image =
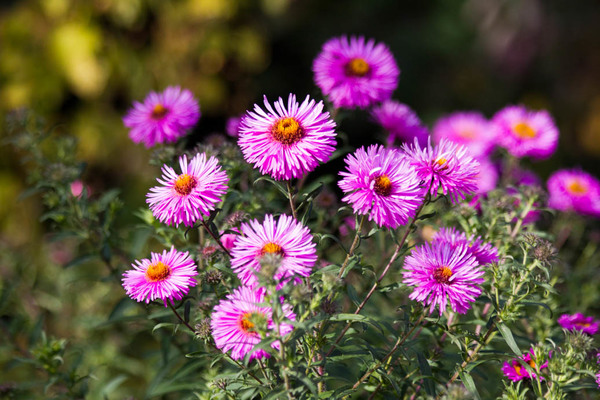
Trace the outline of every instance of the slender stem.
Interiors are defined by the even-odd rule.
[[[205,221],[201,221],[202,224],[206,230],[210,235],[217,243],[226,254],[230,257],[232,257],[231,256],[230,252],[226,249],[220,240],[215,234],[209,227],[206,223]]]
[[[520,215],[516,224],[513,230],[510,235],[511,239],[514,239],[518,233],[521,227],[526,216],[527,216],[531,209],[535,200],[534,198],[530,198],[527,203],[525,207]]]
[[[291,184],[291,180],[287,180],[289,181],[286,181],[286,184],[290,206],[293,217],[297,220],[297,213],[295,208],[294,201],[293,189]]]
[[[338,279],[341,278],[350,260],[360,241],[360,236],[366,216],[367,215],[362,215],[359,224],[356,229],[356,233],[353,242],[345,259],[341,267],[337,277]]]

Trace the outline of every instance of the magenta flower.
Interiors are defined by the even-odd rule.
[[[600,181],[586,172],[576,169],[569,170],[560,170],[552,174],[549,178],[547,184],[549,195],[548,206],[557,210],[566,211],[572,210],[580,214],[600,217]]]
[[[430,194],[435,197],[439,189],[454,202],[464,199],[467,195],[472,194],[477,190],[477,181],[480,171],[479,162],[469,155],[466,147],[451,142],[443,138],[434,148],[431,144],[422,149],[416,142],[413,146],[404,145],[403,149],[407,155],[410,163],[415,169],[419,178],[425,181],[426,188],[431,185]]]
[[[397,138],[403,142],[413,142],[416,138],[420,145],[426,145],[428,136],[428,130],[422,123],[416,113],[406,105],[393,100],[386,100],[380,105],[373,108],[371,113],[376,122],[384,128],[389,133],[387,141],[388,146],[392,146]]]
[[[492,120],[498,130],[498,144],[507,149],[509,153],[519,158],[527,156],[538,159],[542,159],[550,157],[556,149],[558,142],[559,131],[549,113],[545,110],[539,111],[531,111],[522,106],[508,106],[496,113]]]
[[[182,90],[178,87],[167,87],[163,93],[151,92],[142,103],[134,102],[134,106],[123,119],[124,125],[131,129],[129,135],[136,144],[142,142],[148,148],[158,144],[174,142],[187,133],[198,121],[200,117],[200,109],[198,103],[190,91],[186,89]]]
[[[430,244],[426,243],[415,248],[405,260],[403,276],[405,284],[415,288],[409,296],[410,299],[418,301],[429,307],[430,314],[438,305],[440,315],[446,310],[448,302],[454,312],[464,314],[471,308],[470,303],[475,301],[482,291],[479,285],[484,282],[483,276],[484,271],[479,268],[479,264],[467,245],[463,243],[455,244],[439,241]]]
[[[483,194],[487,193],[496,188],[496,186],[499,176],[498,171],[496,167],[489,159],[485,158],[478,159],[480,166],[479,173],[477,176],[477,194]]]
[[[264,305],[265,299],[264,290],[257,290],[243,286],[236,289],[216,306],[211,317],[211,328],[216,347],[225,352],[231,351],[231,358],[238,360],[242,359],[250,352],[250,359],[269,357],[269,353],[262,349],[252,350],[261,340],[260,326],[266,327],[267,335],[276,329],[275,325],[272,320],[272,309]],[[290,323],[282,322],[279,327],[279,336],[285,336],[294,329]],[[289,305],[282,304],[283,313],[288,320],[295,321],[295,315]],[[277,341],[270,346],[279,349],[279,342]]]
[[[234,244],[237,239],[240,235],[238,234],[240,233],[238,228],[233,228],[232,231],[236,232],[238,233],[227,233],[223,234],[220,236],[220,240],[222,244],[225,249],[230,250],[234,247]]]
[[[166,165],[162,167],[162,177],[156,180],[162,185],[151,188],[146,201],[149,205],[155,218],[168,225],[183,223],[186,226],[190,227],[204,215],[208,216],[215,207],[227,189],[228,177],[218,164],[217,158],[213,157],[206,159],[206,153],[198,154],[188,163],[185,154],[179,160],[181,174],[175,173],[174,169]]]
[[[239,136],[239,130],[242,117],[230,117],[226,122],[226,133],[230,136],[236,138]]]
[[[143,259],[132,264],[133,270],[126,271],[123,275],[123,285],[128,296],[137,301],[149,303],[157,299],[162,299],[166,308],[168,300],[180,300],[188,293],[189,289],[197,284],[194,278],[197,274],[196,265],[187,252],[178,252],[173,246],[168,253],[165,249],[162,254],[156,253],[151,253],[151,259]]]
[[[413,217],[417,209],[423,200],[423,189],[419,186],[420,180],[410,166],[401,152],[395,149],[386,149],[379,145],[373,145],[368,147],[367,151],[362,147],[346,157],[346,171],[339,172],[343,179],[337,183],[346,195],[342,200],[351,205],[355,213],[366,215],[378,225],[393,228],[406,224],[409,218]]]
[[[596,320],[592,317],[587,317],[580,313],[577,313],[572,315],[564,314],[559,317],[557,321],[561,327],[567,330],[574,331],[580,331],[589,335],[593,335],[597,333],[600,325],[600,321]]]
[[[333,104],[335,108],[366,108],[375,103],[389,99],[397,86],[400,72],[390,50],[383,44],[375,44],[374,40],[365,41],[364,37],[352,37],[348,40],[346,36],[332,38],[324,44],[321,52],[314,61],[313,68],[316,84]]]
[[[266,97],[264,98],[265,112],[257,105],[241,121],[238,143],[246,160],[260,170],[261,174],[268,174],[277,180],[288,180],[292,178],[300,178],[317,167],[319,163],[328,161],[335,148],[335,123],[330,117],[328,112],[323,112],[323,102],[316,103],[307,96],[301,105],[297,103],[295,95],[289,94],[287,108],[281,98],[271,106]]]
[[[496,262],[499,260],[498,255],[498,250],[489,243],[484,243],[481,237],[472,235],[469,239],[464,232],[461,232],[454,228],[446,228],[442,227],[433,237],[433,242],[443,242],[448,243],[454,246],[463,244],[467,246],[467,253],[472,254],[479,265],[484,265]]]
[[[497,132],[495,124],[490,123],[480,112],[456,112],[438,120],[433,129],[432,135],[435,142],[438,143],[444,138],[467,147],[471,156],[478,158],[488,156],[491,152],[497,139]]]
[[[242,235],[238,237],[231,252],[231,266],[243,284],[253,287],[258,283],[255,273],[261,270],[260,260],[267,254],[276,254],[281,256],[280,264],[272,277],[277,281],[285,280],[285,278],[301,276],[306,277],[310,275],[317,259],[315,243],[309,229],[298,222],[293,217],[286,215],[280,215],[276,223],[272,215],[266,215],[262,224],[255,220],[241,224]]]
[[[519,381],[525,379],[536,379],[536,373],[529,373],[526,368],[516,358],[508,362],[503,363],[502,371],[507,378],[513,381]],[[532,349],[527,353],[523,354],[520,358],[524,362],[534,369],[536,368],[536,360],[533,359],[534,354]],[[547,368],[548,364],[548,360],[539,367],[539,370]]]

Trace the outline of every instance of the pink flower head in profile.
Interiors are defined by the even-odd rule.
[[[148,148],[158,144],[175,142],[197,123],[200,117],[200,109],[198,103],[189,90],[176,87],[167,87],[163,93],[151,92],[142,103],[134,102],[134,106],[123,119],[124,125],[131,129],[129,135],[136,144],[142,142]]]
[[[204,215],[208,216],[226,191],[228,178],[225,172],[220,167],[216,158],[211,156],[207,161],[206,153],[198,154],[188,163],[185,155],[181,156],[179,162],[182,173],[178,174],[170,166],[164,165],[162,169],[162,177],[156,180],[162,185],[151,188],[146,201],[149,205],[155,218],[168,225],[178,225],[182,223],[186,226],[190,227]]]
[[[244,285],[253,287],[257,285],[258,281],[255,273],[261,270],[261,259],[268,254],[275,254],[281,256],[280,263],[273,276],[276,281],[280,281],[290,277],[309,276],[317,259],[315,243],[309,229],[298,222],[293,217],[286,215],[280,215],[277,222],[271,214],[266,216],[262,224],[255,220],[250,221],[241,225],[242,235],[238,237],[231,252],[231,267]]]
[[[573,211],[585,215],[600,217],[600,181],[586,172],[576,169],[569,170],[558,170],[549,177],[547,184],[549,195],[548,206],[555,209],[563,211]]]
[[[564,314],[559,317],[557,321],[561,327],[567,330],[574,331],[580,331],[589,335],[593,335],[597,333],[600,325],[600,321],[596,320],[592,317],[587,317],[580,313],[577,313],[572,315]]]
[[[252,350],[261,340],[260,327],[266,328],[267,333],[277,330],[272,320],[272,308],[264,305],[265,299],[264,290],[258,290],[243,286],[236,289],[216,306],[211,317],[211,328],[216,347],[225,352],[231,351],[231,358],[238,360],[242,359],[250,352],[250,359],[269,357],[269,353],[262,349]],[[284,322],[279,325],[279,336],[285,336],[293,330],[293,326],[289,323]],[[291,321],[295,321],[295,315],[288,304],[283,304],[282,309],[286,318]],[[273,348],[279,349],[279,341],[272,343]]]
[[[524,365],[521,364],[516,358],[508,362],[503,363],[502,371],[507,378],[515,382],[525,379],[537,378],[535,373],[529,373]],[[534,356],[533,349],[528,352],[524,354],[520,358],[524,363],[528,364],[531,368],[536,369],[536,360],[534,360]],[[548,360],[539,367],[539,370],[547,368],[548,364]]]
[[[333,104],[335,108],[367,108],[373,104],[390,98],[398,83],[400,71],[390,50],[383,43],[376,44],[374,40],[366,41],[364,37],[350,37],[343,36],[338,38],[332,38],[324,44],[321,52],[314,61],[313,68],[316,84]]]
[[[473,255],[479,265],[484,265],[496,262],[498,261],[498,250],[489,243],[484,243],[481,237],[472,235],[469,239],[464,232],[461,232],[454,228],[446,228],[442,227],[433,237],[433,242],[444,242],[453,245],[465,244],[467,247],[467,252]]]
[[[403,142],[413,142],[416,138],[420,145],[426,145],[428,136],[428,130],[422,123],[416,113],[406,105],[393,100],[387,100],[372,109],[371,114],[377,123],[383,127],[389,133],[387,141],[388,146],[392,146],[397,139]]]
[[[488,158],[482,158],[478,160],[480,165],[479,168],[479,173],[477,176],[477,194],[485,194],[496,188],[499,176],[498,171],[496,167]]]
[[[231,117],[227,120],[226,125],[226,133],[230,136],[236,138],[239,136],[239,130],[242,117]]]
[[[448,302],[454,312],[465,314],[471,307],[471,303],[475,301],[482,291],[480,284],[484,282],[483,276],[484,271],[479,268],[479,264],[466,243],[453,244],[436,240],[432,244],[426,243],[415,248],[405,260],[403,276],[405,284],[415,288],[409,296],[410,299],[418,301],[429,307],[430,314],[438,305],[440,315],[446,310]]]
[[[197,274],[196,265],[187,252],[178,252],[173,246],[168,253],[165,249],[162,254],[156,253],[151,253],[151,259],[143,259],[132,264],[133,270],[126,271],[123,275],[123,284],[128,296],[137,301],[149,303],[157,299],[162,299],[166,308],[168,300],[181,300],[188,292],[190,287],[197,286],[194,278]]]
[[[223,245],[227,250],[231,250],[234,246],[234,244],[237,239],[240,235],[239,234],[239,229],[234,227],[232,230],[233,231],[237,233],[224,233],[220,236],[220,240]]]
[[[484,157],[489,155],[493,148],[497,139],[497,131],[495,125],[491,123],[479,112],[456,112],[438,120],[433,129],[432,134],[434,140],[437,144],[444,138],[456,143],[461,144],[468,148],[470,155],[476,158]]]
[[[496,113],[492,120],[498,130],[498,144],[507,149],[509,153],[518,158],[528,156],[537,159],[544,159],[550,157],[556,149],[558,142],[559,132],[552,118],[546,110],[534,111],[529,110],[523,106],[508,106]]]
[[[443,138],[435,147],[430,144],[422,149],[416,141],[413,146],[404,145],[403,148],[411,165],[416,171],[419,178],[424,181],[426,187],[432,186],[430,192],[432,196],[436,196],[439,189],[454,202],[464,199],[467,195],[472,194],[477,190],[477,181],[480,170],[479,162],[468,154],[466,147],[452,142]]]
[[[266,112],[257,105],[243,117],[240,125],[238,143],[247,162],[252,163],[263,174],[268,174],[277,180],[288,180],[292,178],[300,178],[316,168],[319,163],[328,161],[335,148],[335,123],[330,117],[328,112],[323,112],[323,102],[316,103],[307,96],[301,105],[297,103],[295,95],[290,93],[286,107],[284,101],[280,98],[274,104],[274,109],[269,103],[265,95],[264,102]]]
[[[355,213],[362,215],[368,215],[369,220],[373,220],[377,225],[392,228],[406,224],[409,218],[413,217],[417,209],[423,200],[423,189],[419,186],[420,180],[401,152],[395,149],[386,149],[379,145],[371,145],[366,150],[362,147],[346,157],[346,171],[339,172],[343,179],[337,183],[346,195],[342,200],[351,205]]]

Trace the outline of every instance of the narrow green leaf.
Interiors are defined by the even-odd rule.
[[[511,331],[510,330],[506,325],[502,323],[498,323],[497,326],[498,329],[505,340],[507,344],[511,349],[517,356],[521,356],[523,354],[522,353],[513,336]]]
[[[468,373],[462,370],[459,371],[460,378],[464,385],[467,390],[473,395],[476,400],[481,400],[481,398],[474,383],[472,376]]]

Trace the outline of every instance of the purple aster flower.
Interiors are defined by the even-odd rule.
[[[480,158],[490,154],[494,146],[497,139],[497,133],[496,126],[488,121],[480,112],[456,112],[438,120],[433,129],[432,135],[435,142],[438,143],[444,138],[456,143],[466,146],[473,157]]]
[[[547,158],[553,154],[556,149],[558,142],[559,131],[549,113],[545,110],[539,111],[531,111],[523,106],[508,106],[496,113],[492,120],[498,130],[498,144],[507,149],[509,153],[517,157],[523,157],[528,156],[538,159],[542,159]]]
[[[230,136],[236,138],[239,136],[239,130],[242,117],[231,117],[227,120],[226,125],[226,133]]]
[[[134,102],[134,106],[123,119],[124,125],[131,129],[129,135],[135,143],[143,142],[148,149],[158,143],[171,143],[183,136],[197,123],[200,117],[200,109],[198,103],[190,91],[186,89],[182,90],[178,87],[167,87],[163,93],[151,92],[142,103]]]
[[[572,315],[566,314],[560,316],[557,321],[564,329],[572,331],[580,331],[587,334],[592,335],[597,333],[600,325],[600,321],[596,320],[592,317],[587,317],[580,313],[577,313]]]
[[[485,194],[496,188],[496,186],[499,176],[498,171],[496,167],[489,159],[485,158],[480,158],[479,160],[480,168],[479,173],[477,176],[477,194]]]
[[[188,253],[178,252],[173,246],[168,253],[165,249],[162,254],[156,253],[151,253],[151,259],[143,259],[132,264],[133,270],[126,271],[123,275],[123,284],[128,296],[137,301],[149,303],[157,299],[162,299],[166,308],[168,300],[180,300],[188,293],[189,289],[197,284],[194,278],[197,274],[196,266]]]
[[[366,215],[378,225],[393,228],[406,224],[409,218],[413,217],[417,209],[423,200],[423,189],[419,186],[420,180],[401,152],[395,149],[386,149],[379,145],[373,145],[368,147],[367,151],[362,147],[346,157],[346,171],[340,172],[343,179],[338,182],[339,187],[347,194],[342,200],[352,206],[355,213]]]
[[[324,44],[321,52],[314,61],[313,68],[316,84],[333,104],[335,108],[366,108],[375,103],[389,99],[397,86],[400,72],[390,50],[383,43],[375,44],[374,40],[365,41],[364,37],[350,37],[343,36],[338,38],[332,38]]]
[[[454,228],[446,228],[442,227],[433,237],[433,242],[444,242],[453,245],[465,244],[467,247],[467,252],[473,255],[479,265],[485,265],[499,261],[497,249],[489,243],[484,243],[481,237],[472,235],[469,239],[464,232],[461,232]]]
[[[323,112],[323,102],[316,103],[307,96],[301,105],[297,103],[295,95],[289,94],[287,108],[281,98],[271,106],[265,95],[264,104],[267,112],[263,111],[258,105],[243,118],[240,126],[238,143],[246,160],[261,170],[261,174],[268,174],[277,180],[288,180],[292,178],[300,178],[317,167],[319,163],[328,161],[335,148],[335,123],[330,117],[328,112]]]
[[[231,267],[244,285],[255,286],[258,282],[255,273],[261,270],[260,262],[263,256],[270,254],[278,254],[281,258],[280,263],[273,276],[276,281],[295,276],[309,276],[317,259],[316,252],[316,247],[309,229],[298,222],[293,217],[286,215],[280,215],[276,223],[272,215],[266,215],[262,224],[255,220],[250,221],[241,225],[242,235],[237,238],[231,251]]]
[[[373,108],[371,113],[376,122],[384,128],[389,133],[387,141],[388,146],[392,146],[397,138],[403,142],[413,142],[416,138],[420,145],[426,145],[428,136],[428,130],[422,123],[416,113],[406,105],[393,100],[386,100],[380,105]]]
[[[503,364],[502,371],[507,378],[511,380],[516,382],[521,380],[526,379],[536,378],[536,374],[531,372],[531,374],[527,371],[526,367],[521,364],[517,359],[513,359],[509,362],[506,362]],[[534,353],[532,348],[528,353],[523,354],[520,358],[524,363],[528,364],[531,368],[536,369],[536,360],[534,360]],[[539,369],[547,368],[549,362],[547,361],[541,365]]]
[[[272,320],[272,308],[264,305],[265,299],[264,290],[257,290],[243,286],[236,289],[216,306],[211,317],[211,328],[216,347],[225,352],[231,351],[231,357],[238,360],[242,359],[251,352],[250,359],[269,357],[269,353],[262,349],[252,350],[261,340],[261,326],[266,329],[267,335],[276,329],[275,325]],[[279,336],[285,336],[294,329],[290,323],[282,322],[279,327]],[[290,321],[295,321],[295,315],[288,304],[282,304],[283,315]],[[270,346],[279,349],[279,342],[277,341]]]
[[[549,178],[547,184],[549,195],[548,206],[557,210],[566,211],[572,210],[580,214],[600,217],[600,181],[586,172],[576,169],[569,170],[560,170],[552,174]]]
[[[186,226],[190,227],[204,215],[208,216],[215,207],[215,204],[221,201],[221,196],[226,192],[228,177],[218,164],[217,158],[213,157],[206,159],[206,153],[198,154],[188,163],[185,154],[179,160],[181,174],[177,174],[171,166],[163,165],[162,169],[163,177],[156,180],[162,185],[151,188],[146,201],[149,205],[155,218],[168,225],[182,223]]]
[[[479,264],[474,256],[470,251],[468,245],[463,243],[455,244],[439,241],[430,244],[426,243],[415,248],[405,260],[403,276],[405,284],[415,288],[409,296],[410,299],[418,301],[429,307],[430,314],[438,305],[440,315],[445,311],[449,301],[453,312],[464,314],[470,309],[471,305],[481,293],[482,289],[479,285],[484,282],[483,276],[484,271],[479,268]]]
[[[434,147],[429,143],[427,147],[422,148],[416,143],[412,146],[404,145],[403,149],[407,155],[410,163],[415,169],[419,178],[425,181],[427,187],[431,186],[430,194],[436,196],[439,189],[454,202],[464,199],[467,195],[472,194],[477,190],[477,181],[480,171],[479,162],[467,153],[467,147],[443,139]]]

